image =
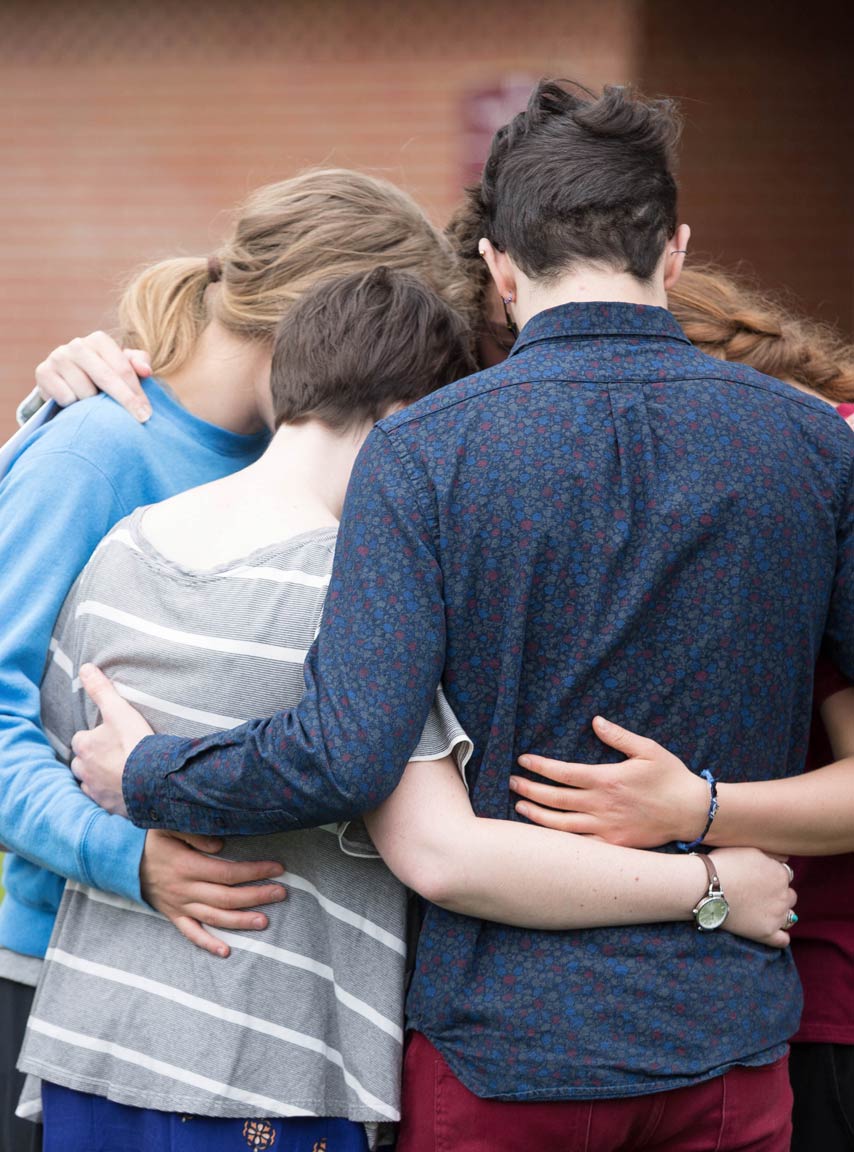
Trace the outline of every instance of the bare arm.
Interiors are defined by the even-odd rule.
[[[702,833],[709,811],[710,787],[661,745],[598,719],[594,723],[599,738],[629,757],[621,763],[600,765],[570,764],[534,756],[520,758],[524,767],[548,780],[549,784],[519,777],[510,785],[521,798],[516,810],[542,826],[565,831],[598,835],[614,844],[647,847],[678,840],[691,841]],[[782,780],[717,784],[719,808],[706,837],[707,845],[722,847],[748,843],[769,852],[802,855],[829,855],[854,852],[854,691],[852,687],[836,694],[823,703],[822,713],[837,761],[815,771]]]
[[[530,928],[567,929],[686,920],[707,885],[704,865],[697,858],[625,849],[588,838],[567,835],[512,821],[476,817],[452,759],[436,762],[411,762],[393,795],[365,819],[376,847],[401,881],[432,902],[455,912]],[[752,849],[734,849],[714,854],[732,909],[727,929],[776,946],[785,946],[789,939],[781,927],[793,899],[785,870],[780,863]]]

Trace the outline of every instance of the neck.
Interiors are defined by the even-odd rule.
[[[548,309],[570,303],[597,302],[627,303],[667,308],[667,301],[662,277],[657,273],[648,284],[627,273],[614,273],[591,265],[575,271],[557,281],[545,283],[519,276],[517,280],[517,299],[513,306],[513,315],[520,330],[535,315]]]
[[[184,407],[201,419],[238,434],[249,434],[261,431],[264,425],[258,398],[269,391],[270,348],[266,344],[236,338],[214,321],[205,328],[190,358],[176,371],[171,373],[167,381]]]
[[[351,472],[359,451],[370,429],[370,425],[342,432],[334,431],[318,421],[309,420],[303,423],[283,426],[277,431],[264,455],[253,467],[265,482],[266,489],[294,508],[311,509],[326,523],[337,522],[340,518]]]

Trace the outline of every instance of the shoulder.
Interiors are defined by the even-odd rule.
[[[69,455],[87,461],[109,476],[127,465],[129,451],[143,443],[145,428],[118,404],[103,394],[71,405],[36,431],[32,439],[24,447],[22,455],[32,460],[45,456]]]
[[[500,390],[527,383],[527,373],[516,371],[516,365],[510,360],[499,365],[486,369],[454,382],[419,400],[379,422],[378,427],[389,435],[409,425],[429,422],[430,418],[443,415],[468,403]]]
[[[65,477],[89,476],[94,480],[100,479],[120,491],[127,477],[134,474],[151,451],[151,437],[145,439],[145,427],[107,396],[100,395],[79,402],[61,412],[39,429],[24,445],[12,468],[13,473],[20,471],[43,476],[46,484],[53,486]]]

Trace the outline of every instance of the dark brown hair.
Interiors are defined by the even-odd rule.
[[[552,280],[578,262],[599,263],[646,281],[653,275],[667,240],[675,232],[677,191],[673,172],[680,124],[670,101],[646,101],[624,87],[606,86],[600,98],[574,84],[570,92],[562,82],[543,80],[534,89],[526,110],[496,132],[482,177],[480,204],[489,239],[533,279]]]
[[[854,347],[847,345],[833,329],[793,313],[783,304],[719,268],[708,266],[684,269],[676,285],[668,292],[668,305],[689,339],[702,351],[720,359],[744,363],[767,375],[806,387],[835,403],[854,402]]]
[[[475,370],[470,333],[464,318],[415,276],[382,266],[367,271],[322,282],[291,307],[278,326],[272,362],[271,385],[276,427],[313,418],[340,432],[368,420],[376,422],[394,405],[410,403]]]

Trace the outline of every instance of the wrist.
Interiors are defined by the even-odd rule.
[[[696,779],[699,789],[694,789],[696,796],[701,790],[704,798],[703,803],[704,813],[703,822],[690,840],[677,839],[677,846],[683,851],[692,851],[704,843],[712,827],[718,808],[717,781],[710,771],[704,770]],[[692,824],[696,817],[696,808],[693,808]]]
[[[706,872],[706,890],[693,908],[692,913],[697,929],[702,932],[716,931],[722,927],[730,913],[730,906],[718,874],[717,865],[711,854],[699,853],[696,856],[703,865]]]
[[[690,854],[669,856],[665,858],[678,864],[678,878],[674,878],[670,892],[673,902],[672,919],[690,922],[695,922],[694,909],[707,893],[709,885],[707,869],[698,853]]]

